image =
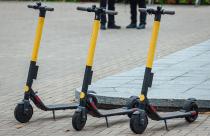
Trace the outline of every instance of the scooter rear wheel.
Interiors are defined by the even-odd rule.
[[[75,130],[79,131],[83,129],[86,123],[87,117],[86,113],[85,115],[85,119],[83,116],[82,118],[82,112],[75,112],[72,118],[72,125]]]
[[[24,103],[20,103],[22,104],[17,104],[16,108],[15,106],[14,115],[16,120],[22,123],[24,123],[28,122],[31,118],[33,114],[33,109],[30,103],[28,106],[28,110],[26,110],[28,111],[24,110]]]
[[[190,103],[188,109],[191,109],[187,111],[194,111],[197,113],[191,116],[185,117],[185,120],[190,123],[194,122],[197,118],[198,116],[198,108],[197,104],[193,102],[194,103]]]
[[[130,128],[134,133],[138,134],[142,134],[145,130],[148,124],[148,120],[147,115],[143,112],[142,112],[138,114],[133,114],[130,120]]]

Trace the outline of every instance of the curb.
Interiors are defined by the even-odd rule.
[[[159,111],[171,111],[176,110],[182,108],[183,104],[184,103],[186,99],[160,99],[153,98],[149,99],[151,104],[157,107]],[[99,108],[106,109],[110,109],[117,108],[125,106],[129,98],[115,97],[100,96],[96,94],[97,95],[95,95],[98,101],[99,107]],[[210,111],[210,100],[197,100],[196,102],[198,105],[200,113],[201,112]],[[75,94],[76,99],[78,102],[79,98],[79,93],[80,93],[79,89],[76,89]]]

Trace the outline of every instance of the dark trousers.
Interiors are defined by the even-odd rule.
[[[146,1],[144,0],[130,0],[130,4],[131,14],[131,23],[132,23],[136,24],[137,22],[137,5],[138,3],[138,7],[141,8],[146,8]],[[146,13],[142,13],[141,11],[140,16],[140,24],[146,24]]]
[[[100,0],[100,7],[107,9],[106,8],[108,3],[108,10],[113,10],[114,12],[115,8],[115,0]],[[113,25],[115,23],[114,16],[115,15],[108,15],[108,25]],[[106,24],[107,20],[106,19],[106,15],[102,15],[101,18],[101,24]]]

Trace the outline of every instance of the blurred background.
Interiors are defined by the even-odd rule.
[[[184,5],[208,5],[210,4],[210,0],[146,0],[148,4],[177,4],[181,5],[179,4]],[[96,2],[100,0],[42,0],[42,1],[61,2]],[[36,1],[34,0],[0,0],[1,1]],[[129,0],[116,0],[117,2],[122,3],[128,3]]]

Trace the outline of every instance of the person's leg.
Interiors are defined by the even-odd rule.
[[[140,22],[138,27],[136,28],[140,29],[144,29],[146,25],[146,13],[144,12],[140,12]],[[138,4],[140,8],[146,8],[146,1],[144,0],[138,0]]]
[[[107,23],[106,19],[106,15],[105,14],[101,16],[101,29],[104,29],[102,30],[106,29],[106,21]],[[106,10],[107,0],[100,0],[100,6],[101,8],[105,8]]]
[[[137,18],[137,0],[130,0],[130,6],[131,20],[131,24],[130,24],[125,28],[136,28]]]
[[[114,15],[108,15],[108,28],[116,29],[120,29],[121,27],[116,25],[115,23],[115,19]],[[115,0],[108,0],[108,10],[112,10],[115,11]]]
[[[108,0],[108,10],[111,10],[115,11],[115,0]],[[109,25],[115,24],[114,15],[108,15],[108,25],[111,24]]]

